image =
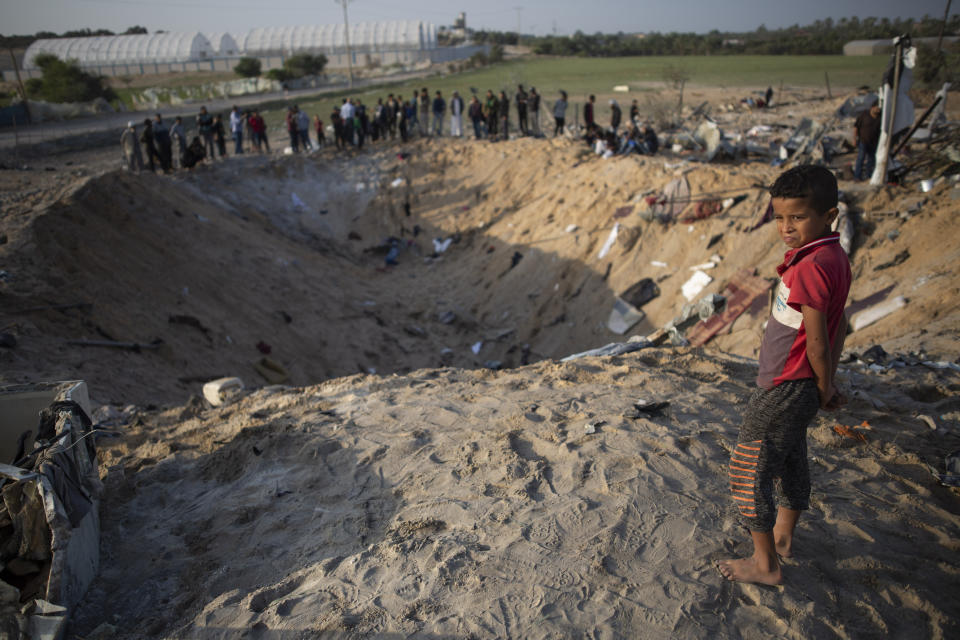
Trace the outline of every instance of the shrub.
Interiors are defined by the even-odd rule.
[[[326,57],[322,54],[315,55],[307,54],[300,54],[289,57],[284,63],[284,69],[289,73],[291,78],[297,78],[309,75],[318,75],[322,72],[328,61]]]
[[[246,78],[258,77],[261,73],[262,65],[259,59],[251,57],[242,57],[234,67],[234,72],[239,76]]]
[[[489,61],[490,64],[501,62],[504,60],[504,47],[500,44],[495,44],[490,48]]]
[[[486,66],[489,62],[488,57],[484,52],[480,51],[472,55],[468,60],[468,66],[469,68]]]
[[[279,68],[275,69],[272,69],[267,72],[267,78],[275,81],[284,82],[291,79],[292,77],[288,71],[284,68]]]
[[[29,80],[27,86],[30,97],[52,102],[62,103],[69,102],[89,102],[101,96],[108,101],[117,99],[116,93],[109,87],[105,85],[103,77],[90,74],[81,70],[75,61],[63,61],[51,54],[38,54],[33,62],[42,70],[42,77]]]

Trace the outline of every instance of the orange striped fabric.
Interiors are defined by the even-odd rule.
[[[757,440],[749,443],[738,443],[731,455],[729,470],[731,493],[741,515],[747,517],[756,517],[756,509],[754,499],[756,476],[756,468],[758,463],[761,441]]]

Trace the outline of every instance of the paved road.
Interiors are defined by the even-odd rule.
[[[58,140],[71,137],[91,134],[115,132],[118,136],[129,120],[142,124],[143,120],[159,111],[172,122],[174,115],[184,114],[188,129],[201,105],[206,105],[210,112],[227,114],[234,105],[246,107],[277,100],[285,100],[292,103],[300,100],[318,97],[347,90],[347,83],[341,83],[319,88],[312,88],[234,97],[192,102],[181,105],[164,105],[158,108],[131,112],[121,112],[101,114],[57,122],[47,122],[31,125],[22,125],[0,129],[0,149],[4,150],[4,155],[18,145],[27,145]],[[433,70],[423,70],[376,78],[355,80],[354,87],[358,89],[399,82],[433,74]]]

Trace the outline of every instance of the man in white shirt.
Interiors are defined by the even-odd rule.
[[[341,108],[340,113],[342,121],[344,141],[353,145],[353,136],[355,128],[353,120],[355,113],[355,109],[351,98],[347,98],[344,102]]]
[[[235,142],[235,154],[239,155],[243,153],[242,140],[244,119],[237,106],[235,105],[231,111],[229,123],[232,136]]]

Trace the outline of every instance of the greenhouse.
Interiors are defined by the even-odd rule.
[[[242,49],[245,55],[255,56],[286,55],[301,53],[321,53],[331,55],[347,53],[346,28],[341,24],[286,27],[268,27],[252,29],[243,40]],[[409,50],[427,50],[436,48],[436,25],[417,21],[383,22],[359,23],[350,25],[349,38],[350,49],[355,53],[372,53]]]
[[[47,39],[36,40],[24,53],[24,69],[29,70],[37,68],[34,62],[35,57],[42,53],[52,54],[63,60],[76,59],[82,68],[103,65],[177,63],[207,60],[215,56],[216,52],[208,39],[199,32],[186,33],[181,32],[131,35]]]
[[[203,33],[211,45],[215,55],[219,57],[235,57],[241,55],[241,51],[239,46],[231,34],[224,32],[214,33]]]

